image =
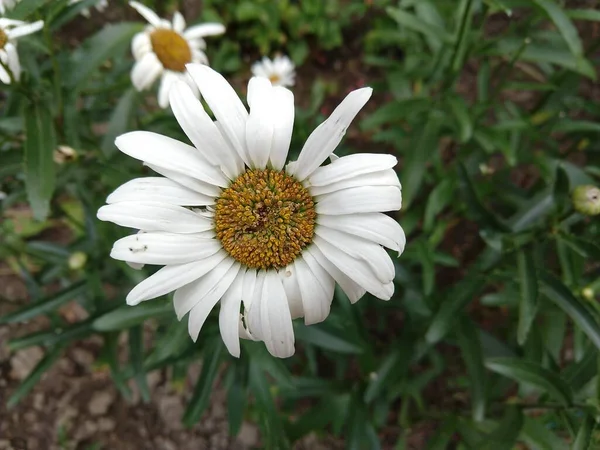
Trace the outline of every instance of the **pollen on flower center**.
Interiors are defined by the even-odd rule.
[[[241,175],[226,189],[216,201],[215,210],[215,228],[217,237],[221,242],[225,250],[236,260],[248,267],[259,269],[277,269],[282,268],[293,262],[303,249],[313,241],[316,214],[313,200],[308,191],[297,180],[281,171],[269,169],[250,169]]]
[[[8,37],[5,31],[1,28],[0,29],[0,50],[2,50],[4,48],[8,41]]]
[[[271,74],[268,78],[271,83],[273,84],[278,83],[281,79],[281,77],[277,74]]]
[[[150,38],[153,50],[159,60],[166,69],[174,71],[184,72],[186,64],[190,63],[192,58],[191,50],[186,40],[178,33],[170,29],[158,28],[150,33]]]

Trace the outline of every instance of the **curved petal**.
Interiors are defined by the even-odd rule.
[[[301,295],[304,313],[305,324],[310,325],[321,322],[326,319],[329,314],[331,302],[333,295],[333,289],[326,291],[308,265],[301,256],[294,261],[295,275],[297,279]],[[327,275],[330,280],[332,278]]]
[[[179,33],[183,32],[186,26],[186,22],[182,14],[178,11],[176,11],[173,16],[173,30]]]
[[[103,206],[98,210],[97,217],[103,221],[109,221],[121,226],[138,229],[146,231],[162,231],[176,233],[195,233],[213,229],[213,221],[183,207],[156,202],[152,203],[126,202],[117,203]]]
[[[404,251],[406,240],[405,234],[400,224],[390,217],[382,213],[368,213],[364,214],[338,215],[336,216],[326,215],[319,215],[317,218],[317,224],[333,229],[363,238],[394,250],[400,253]]]
[[[247,151],[246,144],[246,122],[248,118],[248,113],[235,91],[222,75],[213,70],[207,66],[199,64],[187,64],[188,71],[198,86],[202,95],[212,111],[224,134],[242,160],[248,165],[250,162]]]
[[[200,331],[208,316],[216,304],[231,286],[237,275],[240,269],[240,264],[235,262],[217,282],[214,288],[201,297],[197,302],[191,311],[188,320],[188,332],[195,343],[199,335]],[[199,280],[179,290],[187,289],[194,285],[198,286],[202,282]],[[216,272],[220,266],[213,271]],[[208,277],[210,274],[204,277]],[[175,296],[177,296],[177,291]]]
[[[192,234],[173,234],[161,232],[149,232],[128,236],[118,240],[113,245],[110,256],[114,259],[133,263],[163,265],[182,264],[207,258],[222,249],[220,242],[215,239],[208,239]]]
[[[177,81],[172,87],[170,95],[170,101],[173,112],[182,129],[196,148],[213,164],[220,165],[223,171],[230,179],[234,179],[244,171],[244,162],[232,148],[226,143],[217,127],[210,118],[199,100],[193,96],[192,90],[185,82]]]
[[[221,299],[221,305],[219,315],[219,327],[221,336],[224,343],[231,355],[238,358],[240,357],[240,335],[239,331],[240,321],[240,311],[243,283],[245,276],[245,270],[241,269],[230,287]]]
[[[205,23],[203,24],[197,25],[189,27],[183,34],[186,39],[192,39],[201,38],[207,36],[219,35],[224,33],[226,29],[222,24],[216,23]]]
[[[20,80],[21,71],[21,67],[17,50],[15,45],[9,42],[5,46],[4,50],[6,51],[7,57],[7,62],[9,69],[12,73],[15,80],[18,81]]]
[[[316,235],[327,241],[332,245],[336,247],[353,258],[366,261],[371,267],[379,280],[383,283],[387,283],[393,280],[395,275],[395,269],[392,260],[386,251],[379,245],[350,234],[339,231],[320,225],[315,230]]]
[[[296,275],[296,270],[292,264],[284,270],[279,271],[283,286],[285,290],[292,319],[304,317],[304,311],[300,289],[297,276]]]
[[[109,204],[126,201],[141,202],[154,202],[167,203],[182,206],[201,206],[212,205],[216,202],[214,197],[205,195],[191,190],[168,178],[162,177],[146,177],[131,180],[117,188],[114,192],[109,195],[106,201]]]
[[[153,84],[163,71],[163,67],[158,58],[153,52],[145,54],[140,60],[136,62],[131,72],[131,79],[136,90],[141,91],[149,88]]]
[[[248,87],[248,101],[250,108],[250,113],[246,125],[246,144],[252,168],[264,169],[267,164],[271,150],[273,138],[273,124],[274,106],[272,103],[272,86],[268,79],[255,77],[250,80]]]
[[[300,182],[312,174],[329,156],[336,148],[345,134],[348,127],[354,118],[370,98],[372,93],[372,88],[363,88],[354,91],[347,95],[346,97],[333,112],[327,120],[317,127],[309,137],[303,147],[296,164],[292,166],[293,170],[288,168],[290,175],[294,175]]]
[[[212,197],[218,197],[221,193],[221,188],[217,186],[197,180],[197,179],[187,175],[150,164],[143,163],[148,167],[157,173],[164,176],[193,191]]]
[[[169,94],[172,87],[175,81],[177,81],[177,76],[172,72],[168,70],[164,70],[160,83],[157,97],[159,106],[164,109],[169,106]]]
[[[129,293],[126,298],[127,305],[135,305],[143,301],[159,297],[182,287],[201,277],[215,268],[228,254],[223,250],[202,260],[178,265],[169,265],[162,268],[154,274],[144,280],[134,287]]]
[[[282,87],[274,87],[273,91],[272,106],[275,113],[273,120],[273,137],[271,151],[269,159],[272,167],[276,170],[283,170],[289,151],[291,141],[295,114],[294,97],[292,92]]]
[[[392,186],[401,189],[400,182],[396,173],[393,169],[386,170],[360,175],[340,181],[320,186],[309,186],[308,188],[312,196],[317,196],[355,187],[372,186]]]
[[[398,162],[395,156],[384,154],[355,154],[342,157],[326,166],[318,167],[311,175],[308,180],[311,186],[321,186],[345,180],[360,175],[390,169],[394,167]]]
[[[153,11],[149,8],[142,4],[136,1],[130,1],[129,4],[132,7],[141,15],[152,25],[156,27],[160,27],[162,21],[160,17]]]
[[[131,50],[134,57],[136,61],[139,60],[148,53],[152,51],[152,46],[150,38],[149,33],[145,31],[137,33],[132,40],[131,46]]]
[[[6,34],[9,40],[13,40],[36,32],[42,29],[44,25],[44,21],[40,20],[32,23],[23,23],[12,29],[6,31]]]
[[[338,191],[316,197],[316,212],[319,214],[340,215],[345,214],[377,212],[394,211],[401,209],[402,203],[402,194],[399,188],[386,186],[363,186]]]
[[[9,74],[8,73],[5,69],[4,66],[0,65],[0,81],[5,84],[9,84],[11,83],[11,79]],[[1,57],[2,53],[0,50],[0,55]]]
[[[134,158],[162,168],[196,178],[200,181],[222,187],[228,186],[229,181],[219,169],[211,165],[192,147],[179,141],[159,134],[146,131],[135,131],[127,133],[116,138],[115,145],[124,153]]]

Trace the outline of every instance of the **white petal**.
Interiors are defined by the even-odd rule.
[[[17,28],[11,29],[6,31],[6,34],[9,40],[13,40],[36,32],[42,29],[45,23],[41,20],[37,21],[32,23],[25,23],[16,27]]]
[[[210,118],[199,100],[193,94],[189,86],[185,82],[179,81],[173,84],[170,95],[170,101],[174,114],[182,129],[194,145],[212,164],[219,165],[223,171],[230,179],[234,179],[244,171],[244,162],[237,154],[224,140],[218,128]]]
[[[295,274],[299,285],[304,312],[305,324],[310,325],[321,322],[326,319],[330,311],[330,306],[333,295],[333,288],[328,293],[321,284],[318,279],[309,267],[304,259],[301,256],[294,261]],[[330,280],[332,279],[327,275]]]
[[[214,23],[205,23],[203,24],[197,25],[189,27],[184,33],[184,37],[187,39],[194,39],[203,37],[223,34],[225,32],[225,28],[222,24]]]
[[[182,206],[199,206],[212,205],[216,202],[214,197],[205,195],[191,190],[172,180],[162,177],[146,177],[131,180],[118,188],[111,194],[108,197],[106,201],[109,204],[125,201],[142,202],[159,202]]]
[[[228,255],[224,250],[202,260],[178,265],[169,265],[164,267],[134,287],[127,296],[126,300],[128,305],[135,305],[143,301],[159,297],[182,287],[201,277],[215,268]]]
[[[304,316],[304,309],[302,301],[302,297],[295,269],[293,263],[287,267],[284,270],[278,271],[285,290],[292,319],[299,318]]]
[[[361,259],[367,262],[371,267],[378,278],[383,283],[388,283],[394,279],[395,275],[395,269],[391,259],[387,252],[379,245],[355,236],[320,225],[315,230],[316,235],[327,241],[345,253],[356,259]]]
[[[21,68],[17,50],[15,45],[9,42],[5,46],[4,50],[6,51],[7,57],[7,62],[8,66],[12,73],[15,80],[18,81],[20,80]]]
[[[310,254],[330,275],[339,285],[342,290],[346,293],[351,303],[357,302],[367,291],[347,276],[324,256],[323,254],[316,245],[312,245],[305,249],[304,254]]]
[[[325,215],[319,215],[317,218],[317,223],[324,226],[369,240],[378,244],[383,245],[400,253],[404,251],[406,240],[405,234],[399,223],[390,217],[382,213],[370,213],[366,214],[337,215],[335,216]]]
[[[372,88],[363,88],[351,92],[333,112],[329,118],[316,128],[307,140],[294,167],[294,172],[289,174],[296,176],[298,180],[302,181],[313,173],[315,169],[323,163],[336,148],[344,136],[349,125],[360,110],[369,99],[372,93]]]
[[[221,193],[221,189],[217,186],[197,180],[197,179],[187,175],[160,167],[152,164],[145,163],[145,165],[163,176],[168,178],[189,189],[213,198],[218,197]]]
[[[291,316],[284,289],[280,279],[275,271],[271,271],[266,273],[260,301],[253,303],[250,312],[250,330],[253,335],[256,335],[255,330],[260,329],[260,337],[264,342],[269,352],[274,356],[284,358],[292,356],[295,352],[294,345],[294,336]]]
[[[162,21],[160,17],[153,11],[149,8],[142,4],[136,1],[129,1],[129,5],[138,11],[138,13],[144,17],[150,24],[156,27],[160,27]]]
[[[186,23],[184,18],[182,14],[178,11],[176,11],[173,16],[173,30],[179,33],[183,32],[186,26]]]
[[[248,118],[248,113],[235,91],[227,81],[218,73],[207,66],[199,64],[187,64],[187,68],[190,74],[198,86],[203,97],[211,109],[223,132],[226,137],[240,157],[248,166],[250,162],[246,147],[246,122]]]
[[[348,277],[358,284],[373,295],[384,300],[389,300],[393,293],[393,283],[389,283],[385,284],[381,282],[368,264],[363,260],[356,259],[316,235],[314,241],[315,244],[327,259]]]
[[[243,282],[242,300],[244,304],[244,312],[247,313],[255,296],[255,293],[257,281],[257,276],[258,274],[256,269],[248,269],[245,274]]]
[[[182,207],[163,203],[158,203],[120,202],[113,204],[104,206],[100,208],[97,214],[98,219],[112,222],[118,225],[148,231],[162,231],[176,233],[196,233],[212,229],[214,225],[212,220],[208,219],[197,213]]]
[[[149,33],[145,31],[136,34],[132,40],[131,49],[135,60],[140,60],[143,56],[152,51],[152,46]]]
[[[272,106],[274,111],[273,134],[273,141],[270,156],[270,160],[272,167],[276,170],[282,170],[285,164],[291,143],[295,112],[294,103],[294,97],[291,91],[282,87],[274,87],[273,92]]]
[[[173,72],[166,70],[162,75],[158,92],[158,103],[160,107],[164,109],[169,106],[169,94],[173,84],[177,80],[177,76]]]
[[[250,113],[246,125],[246,140],[249,157],[253,168],[264,169],[267,164],[271,150],[273,137],[273,120],[274,106],[272,103],[272,93],[273,89],[269,80],[264,78],[253,77],[248,84],[248,102],[250,106]]]
[[[186,286],[176,292],[175,297],[177,297],[177,292],[190,289],[197,298],[194,299],[196,303],[190,313],[188,321],[188,332],[195,343],[202,327],[213,308],[231,286],[237,275],[240,269],[240,264],[236,261],[221,277],[210,290],[200,297],[201,294],[205,292],[205,287],[199,287],[204,279],[219,272],[222,263],[213,271],[201,279]]]
[[[319,214],[325,214],[336,215],[358,213],[380,212],[400,210],[402,203],[402,195],[400,189],[395,187],[381,186],[365,186],[346,189],[323,195],[316,197],[316,212]]]
[[[114,243],[110,255],[113,259],[142,264],[168,265],[175,264],[182,264],[206,258],[218,252],[223,246],[215,239],[208,239],[192,234],[173,234],[161,232],[147,232],[133,235],[120,239]]]
[[[4,68],[4,66],[0,65],[0,81],[5,84],[9,84],[11,83],[11,79],[8,73]],[[0,51],[0,56],[2,55],[2,51]]]
[[[309,190],[312,196],[317,196],[354,187],[371,186],[393,186],[401,190],[400,182],[396,173],[393,169],[386,170],[359,175],[354,177],[322,186],[309,186]]]
[[[230,287],[221,299],[221,306],[219,316],[219,327],[221,336],[224,343],[231,355],[240,358],[240,344],[239,340],[240,336],[239,330],[240,322],[240,311],[243,283],[245,276],[245,270],[241,269],[237,274],[235,279]]]
[[[162,168],[196,178],[201,181],[218,186],[224,187],[228,186],[229,181],[219,169],[211,165],[197,152],[195,148],[171,138],[155,133],[144,131],[135,131],[127,133],[116,138],[115,145],[124,153],[134,158]]]
[[[309,178],[310,185],[315,186],[322,186],[341,181],[360,175],[390,169],[397,164],[397,160],[395,156],[384,154],[355,154],[342,157],[326,166],[318,167]]]
[[[146,53],[140,60],[136,62],[132,70],[131,75],[132,82],[135,88],[139,91],[147,89],[154,83],[163,70],[163,67],[155,53]]]
[[[226,292],[238,271],[240,266],[232,257],[226,257],[213,269],[200,278],[176,291],[173,300],[175,311],[179,321],[202,299],[206,296],[215,293],[220,293],[219,298]],[[228,281],[224,277],[234,265],[236,268],[236,273],[230,278],[228,283],[221,283],[222,280]]]

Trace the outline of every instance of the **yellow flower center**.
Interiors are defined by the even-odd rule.
[[[8,37],[5,31],[1,28],[0,29],[0,50],[2,50],[4,48],[8,41]]]
[[[259,269],[277,269],[282,268],[293,262],[303,249],[313,241],[316,214],[313,200],[306,188],[299,182],[284,172],[270,169],[250,169],[241,175],[226,189],[216,201],[215,210],[215,227],[217,236],[226,251],[236,260],[248,267]]]
[[[276,83],[280,82],[281,78],[278,74],[272,74],[268,77],[272,84],[276,84]]]
[[[151,32],[150,37],[153,50],[164,67],[169,70],[181,72],[185,72],[185,65],[191,62],[192,55],[191,50],[186,40],[179,34],[172,30],[159,28]]]

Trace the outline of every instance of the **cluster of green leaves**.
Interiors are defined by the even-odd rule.
[[[594,293],[600,289],[598,223],[573,211],[568,195],[575,186],[598,182],[598,107],[590,96],[598,62],[591,59],[599,43],[585,36],[586,21],[599,21],[598,11],[565,9],[553,0],[249,1],[205,0],[201,19],[225,22],[230,32],[209,48],[209,57],[217,71],[247,73],[248,58],[282,49],[299,62],[311,58],[311,51],[340,48],[345,34],[356,33],[358,20],[365,29],[363,65],[372,69],[377,109],[362,119],[357,146],[377,147],[399,156],[405,205],[398,217],[410,240],[404,254],[396,260],[396,296],[388,303],[367,296],[354,306],[337,290],[331,315],[324,323],[309,327],[296,322],[297,356],[287,361],[272,359],[260,343],[244,342],[241,359],[230,358],[220,341],[217,320],[207,321],[198,344],[191,343],[184,323],[176,322],[169,299],[159,299],[132,308],[124,305],[124,295],[146,275],[108,260],[110,246],[126,231],[95,220],[95,212],[115,186],[149,171],[116,152],[114,137],[130,129],[145,129],[185,140],[170,112],[157,110],[153,98],[133,91],[129,78],[132,60],[125,57],[131,36],[143,26],[137,23],[107,25],[72,49],[59,34],[91,0],[67,8],[66,1],[22,0],[11,17],[46,20],[44,33],[21,41],[20,54],[27,76],[7,91],[0,121],[0,188],[10,194],[0,205],[11,219],[0,222],[0,256],[25,278],[32,302],[0,318],[0,324],[21,323],[43,314],[50,318],[50,328],[9,341],[12,351],[39,344],[47,349],[46,356],[8,401],[16,405],[72,343],[98,333],[105,341],[97,365],[108,367],[124,397],[131,395],[128,380],[135,380],[144,399],[150,399],[145,374],[170,366],[176,382],[183,379],[190,363],[203,359],[202,369],[183,421],[189,426],[197,422],[207,408],[216,378],[227,389],[230,433],[237,434],[245,417],[261,424],[264,448],[286,448],[309,433],[330,433],[343,437],[350,449],[410,446],[411,429],[434,423],[426,448],[511,449],[519,442],[537,449],[593,448],[600,395],[599,385],[600,313]],[[323,119],[320,111],[331,86],[316,79],[307,109],[298,109],[293,148],[297,151],[309,131]],[[89,319],[70,324],[58,310],[75,299],[89,313]],[[56,166],[51,158],[57,144],[67,144],[80,152],[76,162]],[[56,227],[69,229],[73,239],[61,245],[39,233]],[[120,334],[127,333],[131,359],[123,366],[116,357]],[[141,334],[144,322],[156,325],[152,345],[146,350]],[[16,214],[16,206],[28,201],[40,223]],[[87,254],[85,267],[73,263],[73,254]],[[347,142],[340,152],[354,151]],[[50,285],[56,294],[44,295]]]

